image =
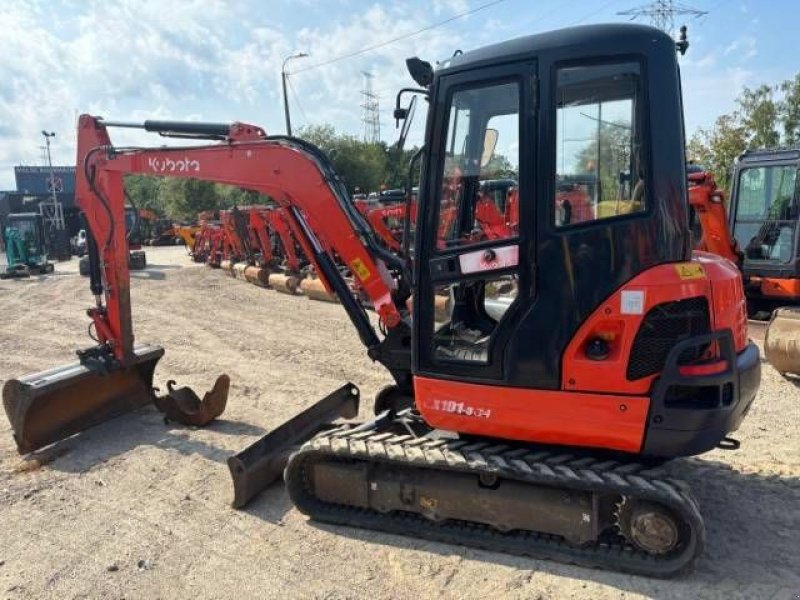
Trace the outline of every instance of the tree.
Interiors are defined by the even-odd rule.
[[[714,125],[710,130],[700,129],[693,136],[688,147],[688,159],[702,165],[713,173],[718,185],[729,190],[731,169],[734,161],[748,146],[748,137],[746,128],[740,124],[736,116],[729,114],[718,117]]]
[[[745,128],[748,139],[748,148],[776,148],[781,140],[778,130],[779,117],[778,112],[779,105],[774,98],[775,87],[762,84],[754,89],[745,87],[737,100],[741,125]]]
[[[794,79],[785,81],[781,84],[780,88],[784,95],[779,107],[784,134],[784,139],[786,144],[792,146],[800,143],[800,72]]]

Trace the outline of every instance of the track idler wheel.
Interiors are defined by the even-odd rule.
[[[217,379],[211,391],[207,392],[201,400],[191,388],[187,387],[175,388],[175,380],[169,380],[167,384],[168,394],[161,396],[157,396],[154,401],[158,409],[164,413],[166,422],[171,421],[193,426],[201,427],[206,425],[221,415],[225,411],[231,378],[226,374],[222,374]]]
[[[625,498],[618,507],[618,527],[621,534],[632,544],[641,550],[653,555],[665,555],[677,548],[681,540],[681,523],[669,509],[654,502],[642,501]]]

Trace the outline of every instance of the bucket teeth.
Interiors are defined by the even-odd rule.
[[[226,407],[230,383],[228,374],[223,374],[218,377],[212,389],[204,395],[202,401],[191,388],[187,387],[174,388],[175,381],[170,379],[167,383],[168,393],[163,396],[157,396],[154,401],[158,409],[165,414],[165,421],[172,421],[199,427],[204,426],[222,414]]]

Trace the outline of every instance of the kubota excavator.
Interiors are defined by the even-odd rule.
[[[739,446],[732,437],[756,397],[760,379],[759,351],[748,339],[741,275],[733,264],[710,253],[691,254],[679,74],[674,40],[654,28],[627,24],[587,26],[530,36],[453,56],[434,69],[424,61],[409,58],[408,67],[418,87],[400,92],[427,96],[430,103],[421,171],[413,260],[388,250],[359,213],[325,153],[301,139],[267,135],[261,128],[244,124],[146,122],[139,127],[168,136],[205,138],[208,146],[142,148],[112,147],[108,128],[133,125],[82,115],[78,127],[78,200],[87,214],[94,243],[92,289],[98,303],[89,311],[101,342],[77,376],[64,376],[45,394],[34,393],[41,374],[6,383],[4,402],[22,451],[42,444],[25,444],[32,428],[67,417],[79,403],[96,395],[96,386],[75,394],[81,376],[125,399],[119,384],[140,385],[148,378],[129,376],[144,363],[150,372],[162,349],[133,350],[123,220],[123,176],[131,173],[200,178],[269,194],[284,211],[304,253],[327,288],[336,293],[371,358],[385,366],[395,383],[377,394],[374,417],[357,424],[331,425],[337,417],[357,415],[359,388],[346,384],[229,460],[237,506],[243,505],[282,474],[296,508],[317,520],[664,578],[689,571],[704,548],[706,528],[688,485],[668,476],[656,465],[672,458]],[[476,239],[474,214],[487,164],[500,161],[518,183],[518,226],[499,239]],[[587,170],[589,163],[597,177],[593,218],[569,224],[559,217],[555,200],[560,181]],[[336,260],[348,267],[378,314],[378,330],[351,293]],[[451,297],[446,315],[436,310],[436,299],[443,288]],[[454,227],[439,227],[448,210],[455,211]]]

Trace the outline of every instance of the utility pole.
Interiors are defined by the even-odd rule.
[[[379,99],[378,95],[373,91],[372,84],[373,75],[370,72],[362,71],[364,78],[364,87],[361,93],[363,100],[361,107],[363,111],[362,121],[364,125],[364,141],[370,143],[380,143],[380,122]]]
[[[656,0],[648,4],[643,5],[616,13],[621,16],[628,16],[633,20],[643,17],[648,18],[651,25],[673,36],[675,27],[675,16],[689,16],[693,18],[698,18],[708,14],[708,11],[703,11],[673,0]]]
[[[290,60],[300,58],[309,57],[307,53],[299,52],[285,58],[283,62],[281,71],[282,83],[282,88],[284,108],[286,129],[287,136],[292,136],[290,114],[287,93],[287,82],[288,74],[286,71],[286,65]]]

